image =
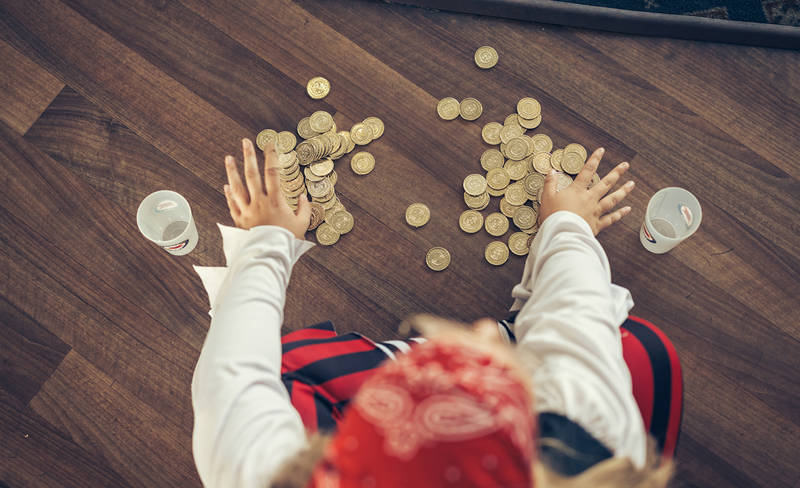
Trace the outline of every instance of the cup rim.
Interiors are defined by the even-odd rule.
[[[678,190],[684,193],[696,203],[698,210],[698,214],[694,219],[692,225],[687,233],[679,237],[672,238],[664,235],[656,230],[652,225],[648,226],[648,231],[669,243],[678,243],[693,235],[698,229],[702,219],[702,207],[696,196],[686,189],[679,187],[666,187],[659,190],[651,196],[646,209],[643,221],[643,225],[647,225],[649,213],[656,196],[663,192],[666,192],[672,190]]]
[[[149,194],[141,201],[137,211],[137,225],[141,234],[156,244],[162,247],[172,244],[176,241],[180,241],[183,236],[188,232],[193,224],[193,216],[191,207],[186,199],[180,194],[174,191],[164,189],[166,190],[158,190]],[[167,194],[185,203],[188,210],[189,216],[188,224],[184,230],[180,235],[173,239],[168,240],[156,239],[151,238],[142,228],[142,217],[144,205],[149,199],[154,198],[160,194]]]

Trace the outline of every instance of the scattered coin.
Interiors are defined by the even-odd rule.
[[[529,229],[533,227],[536,223],[538,216],[537,212],[531,207],[524,205],[517,208],[513,216],[513,222],[520,230]]]
[[[523,128],[528,129],[534,129],[538,127],[541,123],[542,119],[541,115],[533,119],[529,119],[519,118],[519,123]]]
[[[373,140],[373,129],[369,126],[363,123],[358,123],[353,126],[350,131],[350,136],[352,140],[355,144],[361,145],[365,145]]]
[[[459,101],[451,97],[447,97],[440,100],[437,106],[437,112],[440,118],[447,120],[452,120],[458,117],[460,112],[460,106]]]
[[[459,109],[460,114],[463,119],[470,121],[476,120],[482,113],[482,105],[477,99],[473,98],[466,98],[461,101]]]
[[[588,155],[585,147],[580,144],[576,143],[572,143],[567,145],[564,149],[564,153],[571,152],[576,152],[581,155],[581,159],[585,162]]]
[[[519,256],[523,256],[528,254],[529,250],[529,235],[523,232],[516,232],[509,235],[508,247],[512,253]]]
[[[485,258],[491,265],[499,266],[503,264],[507,261],[509,254],[509,249],[507,245],[500,241],[492,241],[487,246],[485,250]]]
[[[557,176],[556,186],[557,192],[571,185],[573,181],[567,174],[562,173],[558,173]]]
[[[487,149],[482,155],[480,159],[481,163],[481,167],[488,172],[489,171],[495,168],[502,168],[505,162],[505,159],[500,151],[496,149]]]
[[[543,187],[545,180],[545,176],[539,173],[531,173],[523,179],[523,184],[526,192],[532,197],[536,195],[539,189]]]
[[[433,247],[426,253],[426,263],[429,268],[434,271],[441,271],[448,267],[451,258],[449,253],[444,247]]]
[[[324,207],[320,204],[315,202],[310,202],[311,212],[311,216],[308,229],[309,231],[317,228],[324,220],[325,215],[325,211]]]
[[[507,172],[511,180],[517,181],[523,179],[528,173],[528,166],[526,161],[509,159],[505,164],[504,168]]]
[[[534,155],[532,159],[532,164],[534,169],[539,173],[545,175],[551,170],[550,153],[546,152],[542,152]]]
[[[549,153],[552,149],[553,143],[550,137],[545,134],[539,133],[532,136],[534,147],[534,153]]]
[[[267,145],[273,143],[277,138],[277,132],[271,129],[266,129],[258,133],[256,137],[256,144],[259,149],[263,151]]]
[[[486,192],[487,183],[485,177],[479,174],[470,174],[464,179],[463,186],[465,192],[472,196],[479,196]]]
[[[504,126],[497,122],[489,122],[483,127],[482,132],[482,138],[487,144],[496,145],[501,144],[500,132]]]
[[[493,236],[500,236],[506,233],[509,227],[509,221],[507,217],[501,213],[495,212],[488,215],[485,220],[485,227],[488,233]]]
[[[378,139],[384,132],[384,124],[382,120],[377,117],[372,116],[366,118],[362,123],[366,125],[371,129],[372,133],[372,140]]]
[[[321,99],[328,95],[330,88],[330,84],[328,80],[322,77],[318,76],[309,80],[307,84],[307,92],[309,96],[313,99]]]
[[[523,205],[527,201],[528,197],[523,185],[521,182],[516,182],[516,183],[509,185],[506,189],[505,197],[510,204],[515,205]]]
[[[540,116],[541,114],[541,107],[538,101],[532,98],[522,98],[517,105],[517,112],[521,118],[530,120]]]
[[[584,161],[581,156],[579,152],[568,152],[565,150],[560,164],[564,172],[574,175],[577,175],[584,166]]]
[[[319,244],[327,246],[335,244],[339,240],[340,234],[336,231],[332,225],[326,222],[322,222],[316,229],[316,237]]]
[[[484,219],[481,213],[475,210],[465,210],[459,218],[459,226],[464,232],[471,233],[477,233],[483,226]]]
[[[525,129],[515,122],[513,123],[504,125],[500,132],[500,137],[502,143],[506,144],[512,139],[516,137],[523,136]]]
[[[333,171],[334,163],[331,159],[327,158],[313,163],[308,166],[309,170],[316,176],[323,177],[329,175]]]
[[[426,224],[430,218],[430,210],[427,205],[420,203],[413,203],[406,209],[405,217],[408,224],[414,227],[420,227]]]
[[[493,48],[489,46],[480,46],[476,51],[474,55],[474,60],[477,66],[483,69],[487,69],[491,68],[497,64],[499,57],[497,51]]]
[[[338,233],[342,235],[352,230],[354,223],[353,215],[345,210],[341,210],[334,213],[328,218],[326,220],[334,229]]]
[[[504,188],[508,185],[510,181],[510,177],[508,171],[503,168],[495,168],[488,171],[486,177],[487,185],[491,188],[498,190]]]
[[[374,169],[375,163],[375,158],[370,152],[362,151],[353,155],[351,159],[351,168],[357,175],[365,175],[369,173]]]
[[[528,152],[528,144],[523,136],[518,136],[511,139],[507,142],[506,151],[510,159],[514,160],[519,161],[525,158]]]
[[[506,198],[504,197],[500,199],[499,207],[502,214],[509,218],[513,218],[514,215],[517,209],[521,207],[521,206],[509,204]]]
[[[558,171],[563,171],[561,163],[563,157],[564,149],[558,149],[553,151],[551,155],[550,162],[552,167]]]
[[[324,111],[317,111],[312,114],[309,118],[309,124],[311,129],[321,134],[333,129],[334,123],[332,116],[328,112]]]
[[[475,210],[481,210],[485,209],[488,205],[490,201],[490,196],[488,192],[486,192],[479,196],[472,196],[465,192],[464,195],[465,204],[466,204],[468,208]]]

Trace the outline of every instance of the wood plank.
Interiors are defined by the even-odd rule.
[[[0,486],[7,487],[67,488],[104,487],[124,488],[130,486],[98,456],[93,456],[78,446],[66,435],[54,428],[17,398],[0,389],[0,436],[3,440],[0,444]]]
[[[25,405],[36,393],[44,382],[52,373],[69,350],[69,346],[11,303],[4,297],[0,295],[0,390],[4,391]]]
[[[30,405],[32,410],[49,422],[70,434],[75,443],[93,455],[103,458],[130,486],[151,487],[174,487],[202,486],[195,468],[191,450],[191,434],[171,422],[169,412],[153,408],[140,400],[73,350],[67,356],[53,375],[43,386]]]
[[[11,127],[19,134],[24,134],[65,85],[38,65],[5,42],[0,41],[0,63],[3,67],[0,74],[0,120]]]

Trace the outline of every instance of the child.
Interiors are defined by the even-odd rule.
[[[288,480],[284,473],[297,474],[296,486],[411,486],[441,486],[533,486],[558,485],[560,475],[580,475],[569,480],[579,486],[665,486],[671,470],[670,462],[660,464],[648,449],[646,428],[650,429],[667,458],[674,450],[680,418],[680,369],[672,346],[655,327],[641,320],[625,319],[633,303],[627,290],[611,284],[608,261],[594,235],[629,213],[629,207],[611,211],[633,187],[632,181],[605,196],[629,166],[622,162],[595,186],[587,190],[604,150],[595,151],[573,184],[557,193],[553,174],[547,177],[540,210],[540,231],[533,243],[521,281],[513,290],[515,316],[498,330],[496,322],[478,321],[473,332],[438,326],[442,319],[417,317],[419,329],[447,329],[381,368],[377,366],[407,344],[375,343],[356,334],[337,337],[329,324],[293,332],[279,342],[285,292],[293,263],[313,245],[302,240],[309,221],[309,204],[303,196],[295,215],[282,197],[274,148],[267,149],[263,184],[251,141],[243,140],[246,189],[231,156],[225,158],[229,183],[224,190],[237,229],[221,227],[229,269],[198,268],[212,304],[213,319],[192,383],[195,424],[193,448],[200,477],[206,486],[266,486]],[[430,412],[446,396],[451,407],[409,422],[389,423],[375,412],[385,411],[388,419],[397,403],[390,398],[403,398],[401,412]],[[487,377],[510,382],[506,392],[534,392],[487,402],[499,394],[488,384],[478,389],[472,380]],[[332,430],[339,423],[334,439],[322,438],[311,453],[305,431]],[[402,371],[444,371],[422,382]],[[443,386],[438,380],[463,366],[465,372]],[[501,336],[516,341],[515,349],[501,344]],[[497,347],[484,348],[488,336],[496,337]],[[448,465],[431,465],[432,459],[448,459]],[[516,418],[517,429],[508,429],[508,417]],[[439,421],[457,413],[461,422]],[[476,451],[485,457],[473,460]],[[539,444],[535,453],[527,447]]]

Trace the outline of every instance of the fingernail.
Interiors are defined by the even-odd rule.
[[[603,154],[605,151],[606,150],[602,147],[601,146],[598,150],[600,154]]]
[[[629,163],[627,162],[623,162],[621,166],[623,167],[621,168],[627,169],[629,167]]]
[[[626,183],[626,187],[631,188],[633,188],[635,186],[635,182],[633,181],[629,181]]]

